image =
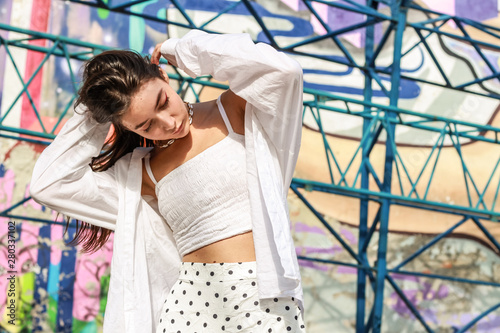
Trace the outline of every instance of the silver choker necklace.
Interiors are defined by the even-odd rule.
[[[188,102],[185,102],[185,103],[188,108],[189,122],[190,126],[192,123],[193,109],[193,105]],[[170,146],[176,139],[169,139],[165,144],[161,145],[157,145],[155,140],[155,146],[159,148],[166,148]]]

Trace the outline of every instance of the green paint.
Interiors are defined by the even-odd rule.
[[[107,19],[110,13],[110,11],[106,9],[99,8],[98,10],[97,8],[98,17],[101,19]],[[101,0],[106,4],[108,4],[108,0]]]

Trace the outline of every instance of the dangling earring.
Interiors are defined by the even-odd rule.
[[[184,102],[187,107],[189,118],[189,123],[191,126],[192,122],[193,110],[193,106],[192,104],[188,102]],[[153,141],[156,147],[161,148],[166,148],[170,146],[176,139],[169,139],[164,145],[158,144],[160,142],[154,141]]]

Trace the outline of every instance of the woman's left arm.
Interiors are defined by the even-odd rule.
[[[285,187],[289,187],[300,143],[302,119],[302,69],[296,61],[285,54],[264,43],[254,43],[248,34],[210,34],[197,30],[193,30],[180,39],[169,39],[156,49],[151,61],[158,59],[158,50],[169,61],[183,70],[192,77],[204,75],[212,75],[217,81],[228,81],[230,90],[247,102],[245,112],[254,114],[262,126],[269,143],[274,146],[284,180]],[[250,119],[250,115],[246,114],[246,120]]]

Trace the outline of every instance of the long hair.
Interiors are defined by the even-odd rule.
[[[90,166],[95,173],[105,171],[117,162],[122,157],[137,147],[152,147],[154,142],[128,130],[122,125],[121,118],[129,108],[132,98],[139,90],[143,84],[156,78],[164,79],[157,65],[151,64],[148,57],[143,57],[134,51],[112,50],[98,54],[84,64],[82,77],[83,83],[78,93],[78,97],[75,103],[75,108],[81,104],[85,106],[86,112],[90,112],[92,118],[99,123],[112,123],[115,133],[105,142],[101,152],[98,156],[92,158]],[[111,230],[95,226],[83,221],[77,221],[75,235],[69,245],[82,244],[82,252],[92,253],[98,250],[106,243],[110,236]],[[69,226],[69,217],[65,229]]]

